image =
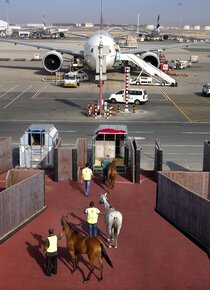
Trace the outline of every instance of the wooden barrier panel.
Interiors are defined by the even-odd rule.
[[[130,156],[130,169],[132,182],[135,183],[135,150],[133,144],[133,138],[129,137],[128,140],[128,144]]]
[[[209,190],[209,173],[193,172],[158,172],[158,179],[156,203],[156,210],[163,216],[200,244],[210,253],[210,209]],[[198,194],[197,189],[201,186],[202,188]]]
[[[12,138],[10,137],[0,137],[0,173],[1,173],[5,172],[13,167],[12,152]]]
[[[25,175],[27,179],[23,180],[21,179],[27,171],[20,169],[13,169],[11,173],[13,176],[12,178],[9,173],[7,177],[10,179],[10,187],[0,193],[0,209],[1,207],[0,216],[0,242],[2,242],[16,231],[32,218],[45,209],[45,189],[44,171],[38,170],[30,170],[30,176]],[[21,175],[20,183],[16,183]],[[12,180],[15,180],[15,184],[12,186]]]
[[[29,178],[35,174],[39,172],[40,172],[40,170],[34,169],[18,169],[20,170],[15,169],[11,169],[8,173],[6,180],[6,188],[8,188],[20,182]]]
[[[205,141],[204,144],[203,162],[203,171],[210,171],[210,141]]]
[[[141,153],[141,144],[140,146],[139,140],[137,140],[134,136],[133,144],[135,152],[135,163],[134,167],[135,171],[135,183],[140,183],[140,169]]]
[[[78,138],[76,144],[76,148],[78,153],[77,156],[77,166],[81,168],[85,167],[85,165],[87,162],[87,156],[88,146],[88,142],[87,138]]]
[[[55,149],[54,155],[55,161],[54,159],[54,164],[55,180],[58,181],[72,180],[72,148],[66,147],[60,147]]]
[[[203,197],[207,199],[209,199],[209,172],[193,172],[173,171],[164,171],[165,176],[177,182],[182,186]]]
[[[163,152],[161,148],[160,141],[161,140],[155,140],[155,153],[154,170],[155,180],[157,180],[157,173],[158,171],[162,171],[163,157]]]

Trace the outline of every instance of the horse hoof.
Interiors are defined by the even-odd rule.
[[[117,249],[117,246],[114,246],[115,249]]]
[[[107,247],[112,248],[112,246],[110,245]]]
[[[110,242],[110,239],[107,239],[108,242]]]
[[[85,278],[85,280],[83,280],[83,283],[86,284],[88,282]]]

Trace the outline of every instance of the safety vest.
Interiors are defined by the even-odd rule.
[[[89,168],[85,168],[82,170],[83,178],[85,181],[90,180],[91,180],[92,170]]]
[[[90,224],[96,224],[98,220],[98,215],[100,212],[97,208],[93,207],[89,208],[87,210],[88,213],[87,218],[87,222]]]
[[[49,243],[49,247],[47,248],[47,252],[50,253],[57,252],[57,236],[55,235],[53,236],[48,237]]]

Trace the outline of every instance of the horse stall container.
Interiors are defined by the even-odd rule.
[[[53,124],[32,124],[25,132],[20,139],[19,153],[20,161],[20,167],[35,168],[43,168],[54,167],[54,149],[59,139],[57,130]]]
[[[101,161],[107,154],[110,156],[111,160],[115,159],[116,164],[118,172],[122,172],[125,173],[128,162],[128,158],[127,135],[127,126],[123,125],[99,125],[99,127],[95,130],[93,140],[92,161],[93,167],[93,171],[98,173],[102,172]]]

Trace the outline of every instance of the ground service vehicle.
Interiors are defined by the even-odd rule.
[[[64,87],[75,87],[79,86],[80,82],[79,84],[79,80],[77,76],[77,73],[73,72],[69,72],[69,73],[64,74],[64,78],[63,83]]]
[[[138,105],[146,103],[148,100],[148,94],[146,90],[142,89],[129,89],[128,92],[128,103],[134,104]],[[125,103],[126,99],[125,93],[125,89],[122,89],[110,95],[109,99],[108,99],[111,103],[115,103],[117,102],[121,103]]]
[[[208,96],[206,95],[210,96],[210,83],[206,83],[208,84],[204,84],[202,88],[202,94]]]
[[[133,85],[151,85],[152,83],[152,77],[142,76],[138,76],[138,77],[131,79],[130,80],[130,84]]]

